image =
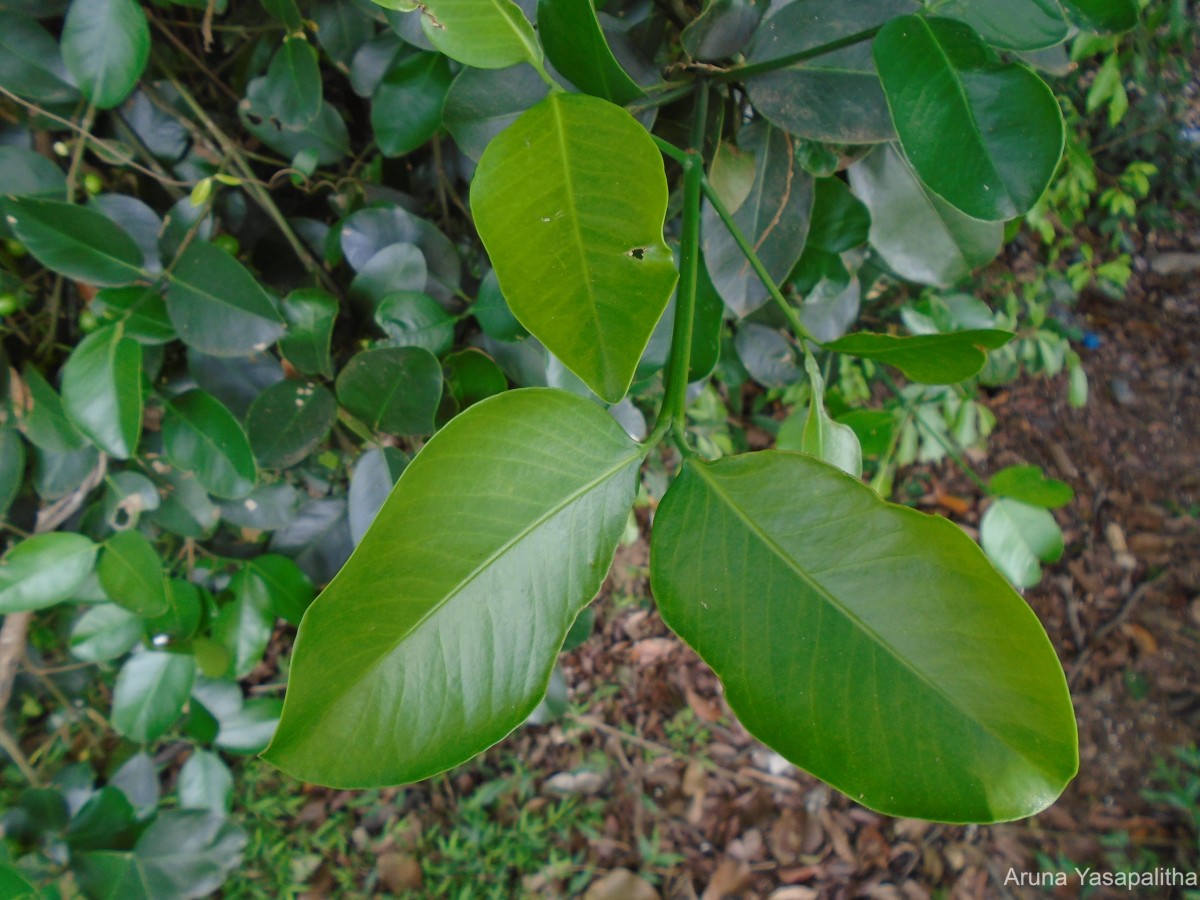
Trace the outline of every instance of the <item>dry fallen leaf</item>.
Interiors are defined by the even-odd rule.
[[[583,896],[583,900],[661,900],[658,891],[646,881],[627,869],[619,868],[592,882]]]

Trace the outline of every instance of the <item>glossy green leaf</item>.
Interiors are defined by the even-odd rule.
[[[71,422],[100,449],[118,459],[126,459],[134,454],[140,437],[144,403],[142,393],[142,350],[137,342],[123,336],[121,326],[114,325],[100,329],[85,337],[74,349],[63,367],[63,409]]]
[[[443,361],[448,391],[460,410],[464,409],[486,398],[503,392],[508,389],[508,380],[495,362],[481,350],[474,348],[467,349],[450,354]]]
[[[124,335],[144,345],[162,345],[178,338],[168,316],[164,299],[156,290],[146,287],[132,286],[121,288],[111,288],[98,291],[92,302],[92,309],[97,315],[121,322]]]
[[[272,697],[259,697],[245,702],[237,711],[220,718],[220,729],[214,744],[230,753],[242,755],[255,755],[261,753],[268,745],[277,729],[283,704],[279,699]]]
[[[150,617],[161,615],[169,609],[162,560],[148,539],[138,531],[128,530],[116,534],[106,541],[97,569],[100,582],[109,599],[139,616]]]
[[[371,122],[380,151],[386,156],[403,156],[422,146],[438,131],[442,123],[442,110],[446,95],[454,78],[447,57],[439,53],[417,53],[398,58],[388,70],[374,93],[371,103]]]
[[[398,243],[387,246],[373,255],[354,277],[349,290],[350,299],[365,311],[374,314],[386,295],[399,291],[418,292],[423,290],[428,280],[428,269],[424,255],[416,245],[409,243]]]
[[[1047,477],[1038,465],[1008,467],[998,472],[989,479],[988,488],[992,496],[1007,497],[1029,505],[1050,509],[1058,508],[1067,505],[1074,497],[1074,492],[1071,486],[1065,482]]]
[[[321,111],[323,100],[322,80],[315,48],[302,37],[290,36],[285,39],[272,58],[263,88],[266,103],[283,127],[290,129],[302,129],[314,120]]]
[[[732,57],[741,52],[755,31],[769,3],[759,0],[707,0],[700,15],[687,25],[681,35],[681,43],[688,55],[695,59],[709,61]]]
[[[33,884],[26,879],[24,875],[13,866],[6,864],[0,864],[0,895],[13,900],[42,900],[42,894]]]
[[[465,68],[456,76],[446,95],[442,113],[444,123],[460,150],[472,159],[478,161],[492,139],[516,120],[520,114],[544,98],[548,92],[548,86],[530,65],[519,65],[500,70],[489,70]]]
[[[1012,0],[1002,5],[986,0],[950,0],[936,7],[938,15],[961,20],[969,25],[990,45],[1007,49],[1027,51],[1045,49],[1059,44],[1068,38],[1070,29],[1058,0]]]
[[[623,105],[643,97],[644,93],[622,68],[613,55],[590,0],[537,0],[538,35],[548,58],[557,70],[583,92]]]
[[[177,785],[180,806],[185,809],[205,809],[227,814],[232,805],[234,782],[232,773],[218,755],[201,749],[195,749],[180,769]]]
[[[177,535],[198,540],[210,536],[220,521],[220,511],[210,498],[206,490],[192,473],[173,469],[162,474],[163,483],[162,500],[158,509],[151,513],[150,517],[155,524]]]
[[[192,656],[154,651],[147,651],[132,656],[123,666],[118,676],[114,691],[111,724],[120,735],[140,743],[149,743],[161,736],[177,721],[189,696],[195,675],[196,663]]]
[[[987,350],[999,349],[1015,337],[1011,332],[996,330],[970,330],[944,334],[902,336],[862,332],[849,335],[824,346],[829,350],[885,363],[899,369],[912,381],[924,384],[954,384],[980,373],[987,360]]]
[[[856,479],[862,476],[862,450],[856,434],[849,426],[835,422],[826,411],[824,401],[824,380],[812,355],[806,355],[805,366],[811,388],[808,414],[802,429],[799,450],[840,469]]]
[[[773,388],[783,388],[800,380],[801,374],[794,347],[778,329],[755,323],[747,323],[739,327],[734,344],[739,359],[751,377],[761,385]]]
[[[530,334],[512,313],[501,290],[494,270],[489,270],[481,281],[475,303],[471,308],[471,313],[479,324],[485,335],[498,341],[513,342],[526,338]]]
[[[285,527],[292,519],[301,502],[301,492],[288,482],[278,482],[261,486],[241,500],[221,503],[221,515],[224,520],[239,527],[261,531],[269,531]]]
[[[600,407],[557,390],[511,391],[471,407],[434,436],[408,468],[350,562],[308,611],[298,636],[283,720],[265,758],[290,774],[307,781],[347,787],[407,783],[436,774],[490,746],[520,724],[538,703],[570,625],[598,590],[627,520],[643,452]],[[354,753],[347,753],[342,736],[355,735]]]
[[[887,23],[874,40],[873,53],[901,145],[923,183],[963,213],[980,220],[997,221],[1019,216],[1032,208],[1052,179],[1063,151],[1065,130],[1059,104],[1052,91],[1033,71],[1018,63],[1002,63],[969,26],[947,19],[906,16]]]
[[[109,109],[118,105],[127,97],[140,79],[148,61],[150,50],[150,30],[145,14],[135,0],[74,0],[70,6],[64,23],[61,44],[63,60],[85,97],[101,109]]]
[[[37,260],[53,271],[69,278],[99,286],[123,286],[148,276],[142,269],[143,253],[131,237],[99,211],[68,203],[42,199],[9,197],[0,201],[5,220],[16,236]]]
[[[331,392],[322,385],[312,382],[286,380],[277,383],[262,393],[251,406],[246,419],[247,434],[257,462],[264,468],[287,468],[307,457],[326,437],[336,421],[337,404]]]
[[[403,453],[395,448],[383,447],[371,449],[361,455],[355,463],[347,495],[348,507],[347,512],[351,536],[356,545],[360,543],[409,461]]]
[[[392,434],[429,434],[434,431],[433,420],[442,391],[442,369],[436,358],[422,346],[374,349],[361,352],[351,359],[338,376],[336,387],[338,400],[347,410],[367,423],[372,429]]]
[[[809,228],[814,199],[814,180],[796,163],[794,139],[766,121],[758,120],[743,129],[739,137],[739,150],[754,156],[756,169],[754,183],[746,199],[732,217],[753,245],[774,281],[778,284],[789,274],[801,256]],[[740,317],[749,314],[766,302],[769,295],[742,252],[711,206],[705,203],[702,215],[702,242],[704,258],[711,281],[731,312]]]
[[[41,449],[57,453],[63,453],[78,450],[86,446],[87,442],[67,417],[60,396],[31,363],[26,363],[22,372],[26,390],[25,402],[15,402],[13,408],[18,426],[32,444]]]
[[[339,161],[349,153],[349,135],[345,122],[335,107],[327,101],[322,102],[317,116],[300,129],[285,128],[275,114],[267,80],[264,76],[250,81],[246,89],[246,98],[238,107],[239,116],[246,130],[275,151],[293,159],[302,154],[309,156],[314,165],[330,165]]]
[[[18,146],[0,146],[0,195],[29,196],[52,200],[65,200],[66,182],[64,173],[55,163],[41,154]]]
[[[118,849],[131,847],[136,839],[137,823],[136,812],[126,795],[117,787],[106,785],[91,795],[84,804],[72,817],[65,835],[67,843],[73,854],[96,849]]]
[[[839,143],[873,143],[894,139],[895,133],[868,42],[864,41],[793,65],[746,78],[747,93],[756,109],[779,128],[809,140]],[[860,0],[850,5],[841,0],[798,0],[775,7],[757,31],[747,62],[753,64],[781,58],[859,34],[920,8],[916,0]]]
[[[0,86],[32,101],[49,105],[75,103],[79,98],[79,93],[62,60],[57,40],[33,18],[0,8]]]
[[[285,332],[283,319],[276,305],[254,278],[234,257],[214,245],[195,240],[184,251],[171,274],[167,297],[167,307],[171,320],[185,344],[213,356],[243,356],[265,349]]]
[[[1059,795],[1078,768],[1077,733],[1065,678],[1053,648],[1032,611],[1007,585],[971,540],[949,521],[883,502],[870,488],[818,461],[796,454],[767,451],[709,463],[689,458],[659,507],[652,536],[651,583],[662,616],[719,674],[729,703],[751,734],[859,802],[888,814],[954,822],[1011,820],[1041,811]]]
[[[143,633],[142,618],[115,603],[104,603],[89,607],[72,628],[69,640],[70,653],[84,662],[104,662],[121,657],[139,643]]]
[[[512,313],[557,357],[603,399],[616,403],[625,395],[654,326],[664,311],[677,277],[671,252],[662,237],[668,191],[661,159],[647,133],[628,113],[599,98],[555,93],[528,111],[491,143],[481,159],[471,187],[471,209]]]
[[[1102,33],[1119,33],[1137,27],[1139,14],[1137,0],[1059,0],[1071,19],[1082,28]]]
[[[989,507],[980,524],[980,544],[999,570],[1016,586],[1022,588],[1032,587],[1041,580],[1041,562],[1052,563],[1060,559],[1064,551],[1064,537],[1052,514],[1046,509],[1013,499],[1003,498],[997,500]]]
[[[292,559],[275,554],[263,554],[249,562],[246,569],[247,577],[259,580],[270,597],[274,614],[294,625],[298,625],[305,611],[315,597],[313,585]]]
[[[338,309],[337,298],[319,289],[299,289],[288,295],[283,302],[282,311],[288,327],[287,333],[279,342],[279,348],[285,358],[302,374],[332,377],[333,372],[330,357],[330,347],[332,332]]]
[[[890,268],[906,280],[949,287],[977,268],[991,261],[999,251],[1003,240],[1003,227],[1001,223],[977,221],[963,214],[922,185],[904,158],[891,144],[877,149],[849,169],[850,182],[856,194],[867,206],[871,214],[870,242]]]
[[[261,661],[272,633],[275,619],[271,595],[262,579],[253,577],[245,570],[239,570],[228,585],[233,598],[222,606],[213,623],[211,636],[229,652],[230,659],[228,675],[238,679],[243,678]]]
[[[421,5],[421,24],[427,38],[441,53],[468,66],[484,69],[501,69],[524,62],[541,65],[542,51],[530,23],[518,5],[510,0],[425,0]]]
[[[0,426],[0,521],[5,518],[12,503],[22,487],[24,480],[26,456],[23,442],[15,428]]]
[[[160,615],[148,618],[144,622],[145,632],[158,647],[164,638],[169,641],[182,641],[193,637],[198,630],[205,614],[204,601],[199,587],[183,579],[169,579],[165,582],[167,610]]]
[[[162,427],[164,449],[169,460],[181,470],[192,473],[208,492],[217,497],[236,500],[251,491],[257,480],[255,460],[249,441],[237,420],[219,401],[203,391],[191,390],[167,402]]]
[[[450,349],[453,342],[455,320],[437,302],[427,295],[413,291],[396,291],[383,296],[375,312],[375,320],[388,337],[388,344],[392,346],[412,346],[424,348],[439,357]]]
[[[71,598],[93,571],[97,548],[86,536],[72,533],[49,533],[30,537],[13,546],[0,561],[0,614],[41,609]]]

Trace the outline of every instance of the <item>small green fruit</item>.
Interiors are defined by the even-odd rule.
[[[89,310],[85,310],[80,313],[78,320],[79,328],[85,333],[90,333],[96,330],[99,326],[99,321],[95,314]]]
[[[217,235],[210,240],[212,244],[228,253],[232,256],[236,257],[240,251],[240,243],[237,238],[230,234],[224,233]]]
[[[91,196],[95,196],[103,191],[103,183],[99,175],[92,173],[87,173],[83,179],[83,184],[86,192]]]

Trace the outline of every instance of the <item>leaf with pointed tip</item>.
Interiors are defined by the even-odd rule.
[[[493,262],[504,295],[515,315],[547,348],[604,400],[617,403],[627,392],[639,360],[668,301],[677,276],[672,255],[662,236],[668,191],[661,159],[646,131],[627,112],[597,97],[554,93],[532,108],[492,142],[480,161],[471,189],[471,205],[479,232]]]
[[[999,570],[1018,588],[1027,588],[1038,584],[1042,577],[1041,562],[1051,563],[1060,560],[1064,551],[1064,536],[1052,514],[1046,509],[1012,499],[1002,498],[995,501],[988,509],[980,523],[980,544]]]
[[[179,469],[193,474],[209,493],[224,499],[237,499],[249,493],[257,483],[257,473],[253,451],[242,427],[224,405],[204,391],[194,389],[170,400],[162,423],[163,443],[167,457]]]
[[[233,596],[219,611],[212,624],[212,638],[228,650],[230,670],[224,674],[236,678],[244,678],[262,659],[273,630],[275,619],[271,595],[262,579],[256,578],[245,568],[233,575],[229,589]]]
[[[84,95],[99,109],[110,109],[120,104],[136,86],[148,62],[150,50],[150,30],[145,14],[136,0],[75,0],[70,6],[64,23],[61,44],[62,58]]]
[[[609,47],[591,0],[538,0],[537,7],[538,34],[548,58],[558,71],[583,92],[623,105],[645,96],[642,90],[620,66]]]
[[[602,408],[555,389],[510,391],[472,406],[435,435],[406,470],[349,563],[307,611],[298,636],[283,718],[265,758],[288,773],[309,782],[349,787],[405,783],[432,776],[484,750],[521,724],[538,703],[570,626],[601,585],[631,508],[643,452]]]
[[[92,572],[97,548],[87,536],[71,533],[52,533],[33,536],[13,546],[0,561],[0,614],[42,609],[70,598]]]
[[[862,449],[857,436],[852,428],[834,421],[826,411],[824,403],[824,380],[811,354],[806,354],[805,366],[811,387],[809,412],[802,429],[800,447],[801,451],[829,463],[857,479],[862,476]]]
[[[287,37],[271,59],[263,88],[265,104],[285,128],[294,130],[303,129],[315,119],[322,110],[323,92],[317,52],[309,42],[301,37]]]
[[[125,662],[118,676],[114,691],[111,721],[113,728],[123,736],[140,743],[150,743],[165,733],[179,717],[188,698],[195,675],[196,663],[192,656],[154,651],[147,651],[133,656]]]
[[[979,373],[987,362],[987,351],[1000,348],[1013,339],[1012,332],[992,329],[951,332],[943,334],[902,336],[862,332],[848,335],[824,346],[828,350],[882,362],[901,370],[912,381],[924,384],[955,384]]]
[[[426,143],[441,127],[443,105],[454,76],[446,56],[439,53],[416,53],[397,58],[388,70],[372,96],[371,107],[371,122],[380,151],[386,156],[393,157],[406,155]]]
[[[143,252],[129,235],[101,212],[69,203],[25,197],[0,198],[0,209],[13,232],[35,258],[48,268],[69,278],[99,286],[124,286],[148,275],[142,270]]]
[[[901,145],[923,183],[958,209],[977,220],[994,221],[1010,219],[1031,209],[1049,184],[1057,168],[1064,147],[1065,128],[1059,104],[1050,88],[1030,69],[1019,63],[1002,63],[969,26],[953,20],[912,15],[891,20],[874,39],[873,54]]]
[[[1041,468],[1035,465],[1008,467],[993,475],[988,484],[988,490],[994,496],[1011,498],[1027,504],[1048,509],[1058,508],[1067,505],[1074,497],[1074,492],[1070,485],[1057,479],[1047,478]]]
[[[0,10],[0,85],[18,95],[45,105],[68,104],[78,102],[79,94],[62,60],[58,42],[36,19],[5,8]]]
[[[114,325],[97,330],[83,339],[72,352],[63,369],[63,410],[72,423],[100,449],[118,459],[126,459],[134,454],[141,431],[143,410],[141,348],[137,342],[123,336],[121,326]]]
[[[961,20],[977,31],[983,39],[993,46],[1013,50],[1029,51],[1040,50],[1055,46],[1067,39],[1070,29],[1058,0],[1010,0],[1002,6],[990,0],[950,0],[937,7],[938,15]]]
[[[690,458],[664,498],[655,518],[651,557],[651,584],[663,619],[709,663],[722,680],[728,701],[748,730],[784,756],[871,808],[890,814],[954,822],[993,822],[1033,815],[1055,800],[1078,767],[1077,733],[1067,683],[1055,652],[1034,614],[962,531],[948,521],[884,502],[868,487],[810,456],[765,450],[712,463]]]
[[[162,562],[150,541],[138,531],[128,530],[117,533],[106,542],[97,569],[97,574],[107,596],[116,604],[142,617],[155,617],[167,611],[168,603]]]
[[[518,5],[510,0],[425,0],[421,5],[421,25],[430,43],[445,55],[468,66],[484,69],[501,69],[523,62],[541,65],[542,51],[532,26]]]
[[[1120,33],[1136,27],[1138,23],[1138,5],[1136,0],[1061,0],[1062,5],[1070,18],[1082,28],[1102,33]]]

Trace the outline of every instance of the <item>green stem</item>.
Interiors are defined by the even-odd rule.
[[[702,183],[702,189],[705,196],[730,233],[772,298],[782,311],[796,336],[802,340],[817,343],[803,324],[797,312],[787,300],[777,286],[751,244],[708,181],[704,179]]]
[[[635,101],[626,107],[631,111],[638,111],[665,106],[677,100],[683,99],[694,92],[694,86],[689,83],[667,89],[660,93],[650,95],[641,100]]]
[[[686,151],[655,135],[650,136],[660,151],[663,155],[682,165],[687,165],[689,157]]]
[[[713,75],[715,79],[723,81],[740,81],[746,78],[783,68],[873,39],[883,26],[876,26],[821,45],[776,58],[753,63],[749,63],[734,67]]]

